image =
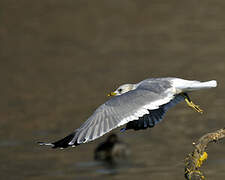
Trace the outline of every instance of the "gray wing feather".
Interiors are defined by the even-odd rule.
[[[148,110],[158,109],[161,105],[166,104],[171,101],[174,97],[174,93],[171,86],[169,81],[160,79],[155,81],[151,80],[146,80],[139,83],[137,88],[119,96],[115,96],[110,99],[102,105],[90,116],[86,122],[72,134],[73,138],[71,140],[71,135],[64,139],[64,145],[62,140],[57,141],[52,144],[53,148],[61,147],[65,147],[79,144],[91,141],[101,136],[115,128],[127,123],[131,121],[137,120],[145,114],[150,112]],[[149,120],[148,124],[153,124],[159,119],[152,115],[151,121]],[[146,127],[148,122],[143,122]],[[153,122],[152,117],[154,120]]]
[[[98,108],[92,116],[85,122],[86,124],[77,129],[79,133],[78,137],[74,137],[74,139],[68,144],[73,145],[76,141],[78,144],[87,142],[95,139],[99,137],[113,129],[121,125],[121,120],[128,117],[131,117],[127,122],[137,119],[143,115],[137,112],[137,110],[147,105],[151,102],[153,103],[158,100],[165,98],[169,98],[163,103],[168,103],[173,97],[173,93],[164,93],[168,88],[172,88],[167,83],[161,84],[158,82],[151,83],[147,82],[143,82],[136,90],[130,91],[122,95],[113,97]],[[92,128],[92,134],[84,133],[84,131],[88,131]],[[160,118],[159,114],[158,117],[154,117],[156,122]],[[84,136],[82,138],[79,136]],[[91,127],[88,126],[91,125]]]

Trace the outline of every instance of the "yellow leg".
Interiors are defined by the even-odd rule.
[[[188,105],[189,106],[195,110],[200,113],[203,113],[203,111],[199,106],[195,104],[191,101],[188,100],[188,98],[185,98],[185,100]]]

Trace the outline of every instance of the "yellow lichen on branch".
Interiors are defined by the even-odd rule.
[[[203,136],[199,139],[197,143],[193,143],[194,148],[193,152],[188,155],[185,159],[185,178],[189,180],[201,180],[205,179],[202,172],[201,173],[200,168],[205,160],[207,159],[208,155],[205,151],[205,150],[207,146],[210,142],[215,142],[223,138],[225,138],[225,128],[223,128],[211,133],[208,133]]]

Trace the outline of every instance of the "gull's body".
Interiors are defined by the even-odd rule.
[[[215,80],[205,82],[184,80],[179,78],[150,78],[142,81],[136,84],[126,84],[121,86],[110,95],[116,95],[97,108],[95,112],[84,122],[82,126],[66,137],[58,141],[51,143],[40,143],[40,145],[49,145],[55,148],[65,148],[69,146],[74,146],[94,140],[102,136],[113,129],[126,124],[126,127],[122,130],[131,129],[137,130],[152,127],[156,124],[161,121],[166,111],[181,101],[186,100],[189,106],[194,107],[198,112],[202,112],[200,108],[192,103],[188,97],[187,92],[215,87],[218,85]]]

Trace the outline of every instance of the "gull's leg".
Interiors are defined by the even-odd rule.
[[[200,113],[203,113],[203,110],[197,105],[193,103],[187,93],[182,93],[182,94],[185,98],[185,100],[188,106],[189,106],[195,110]]]

